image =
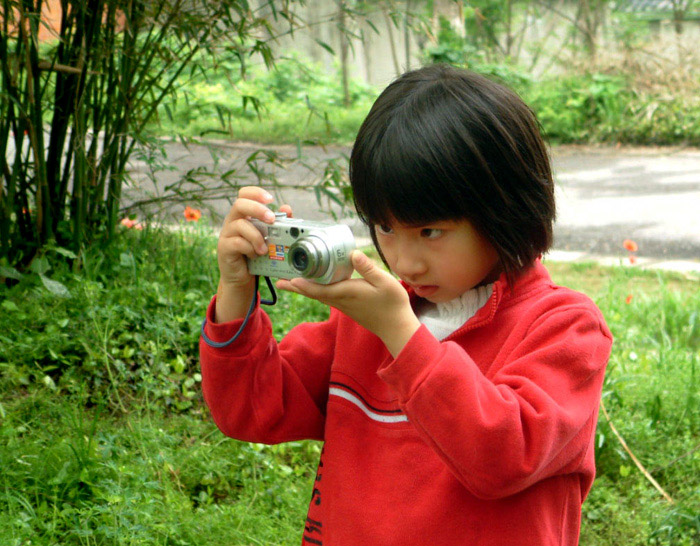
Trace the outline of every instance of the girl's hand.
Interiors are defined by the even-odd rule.
[[[352,254],[351,258],[353,266],[363,278],[356,278],[329,285],[320,285],[301,278],[289,280],[279,280],[275,285],[280,289],[294,292],[309,297],[336,308],[379,337],[385,344],[395,358],[421,325],[410,305],[408,294],[401,284],[389,273],[380,268],[361,252],[356,250]]]
[[[245,316],[253,294],[254,278],[248,271],[246,259],[266,254],[269,249],[260,231],[249,221],[254,218],[269,224],[274,223],[275,215],[267,206],[274,199],[269,193],[258,187],[250,186],[241,188],[224,222],[217,245],[217,254],[220,277],[217,297],[216,322],[225,322]],[[291,209],[287,204],[278,209],[291,217]]]

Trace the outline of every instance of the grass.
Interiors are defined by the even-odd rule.
[[[316,470],[311,461],[319,455],[319,445],[311,443],[272,447],[239,443],[222,438],[200,407],[185,414],[169,415],[151,408],[134,409],[123,415],[112,414],[103,407],[83,408],[80,399],[48,397],[44,393],[36,392],[11,398],[2,427],[3,446],[0,450],[3,477],[0,481],[0,540],[4,545],[37,544],[209,544],[213,545],[278,544],[280,537],[296,537],[305,513],[300,499],[306,498]]]
[[[198,389],[197,341],[200,321],[216,283],[215,243],[203,228],[191,225],[176,233],[126,230],[115,247],[88,252],[81,268],[73,271],[55,264],[46,274],[65,285],[71,296],[61,298],[47,291],[36,276],[26,275],[14,288],[0,288],[0,537],[2,545],[258,545],[299,544],[320,445],[314,441],[273,446],[247,444],[224,438],[211,422]],[[556,281],[588,293],[601,308],[616,339],[604,388],[604,401],[613,423],[636,456],[675,501],[670,505],[637,469],[601,414],[596,438],[598,478],[584,508],[581,545],[695,545],[700,539],[700,324],[700,282],[667,273],[649,273],[634,268],[546,262]],[[322,305],[285,293],[271,313],[277,337],[301,320],[321,320],[328,315]]]

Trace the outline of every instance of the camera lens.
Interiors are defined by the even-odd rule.
[[[301,272],[305,271],[309,265],[309,256],[307,252],[304,248],[298,247],[293,250],[290,258],[293,267],[297,270]]]
[[[289,253],[289,265],[304,278],[315,278],[322,277],[328,269],[330,264],[330,254],[326,245],[322,239],[316,236],[310,235],[311,236],[301,237],[290,246]]]

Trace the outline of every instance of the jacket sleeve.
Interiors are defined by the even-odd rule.
[[[240,338],[228,346],[220,348],[211,347],[201,336],[199,344],[203,394],[216,424],[224,434],[241,440],[271,444],[302,439],[322,439],[323,435],[330,369],[333,357],[337,319],[333,314],[327,322],[301,324],[292,329],[278,345],[272,334],[271,322],[267,314],[258,307],[251,316]],[[217,325],[214,321],[215,297],[208,308],[205,333],[209,339],[220,342],[231,338],[240,328],[242,320]]]
[[[589,308],[582,306],[551,311],[539,317],[499,362],[484,374],[463,348],[453,341],[439,342],[423,325],[397,357],[379,371],[379,376],[393,387],[409,420],[470,492],[480,498],[495,499],[515,494],[544,479],[559,474],[579,471],[590,446],[596,424],[605,366],[609,356],[612,339],[601,318]]]

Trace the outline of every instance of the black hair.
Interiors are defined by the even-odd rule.
[[[396,221],[410,225],[424,225],[437,221],[466,219],[497,251],[502,269],[511,281],[551,246],[555,209],[553,181],[548,153],[535,115],[516,93],[504,86],[475,73],[445,65],[432,65],[403,74],[388,86],[376,100],[359,131],[350,158],[350,180],[358,215],[369,227],[372,238],[380,253],[374,226]]]

